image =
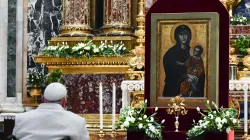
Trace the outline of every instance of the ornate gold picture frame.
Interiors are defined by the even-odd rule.
[[[150,69],[150,106],[156,106],[165,107],[170,103],[170,99],[178,95],[186,98],[185,104],[189,107],[203,107],[207,99],[218,103],[218,72],[219,64],[218,66],[219,54],[219,17],[218,13],[212,12],[197,12],[195,13],[155,13],[151,14],[151,46]]]

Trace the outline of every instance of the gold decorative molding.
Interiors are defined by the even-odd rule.
[[[53,65],[53,66],[60,65],[67,65],[65,66],[73,65],[71,66],[80,65],[127,65],[130,58],[130,56],[126,56],[120,57],[113,56],[109,57],[95,56],[92,58],[83,57],[81,58],[61,58],[55,57],[39,56],[35,56],[35,62],[40,63],[42,63],[48,66]]]
[[[94,57],[90,59],[86,57],[80,58],[79,59],[73,58],[63,58],[51,57],[39,56],[35,56],[34,58],[36,63],[41,63],[47,66],[49,70],[49,72],[53,70],[58,68],[62,69],[64,75],[65,74],[114,74],[125,74],[128,70],[130,67],[128,64],[128,60],[133,56],[114,57],[116,56],[110,57]]]
[[[229,64],[233,64],[238,65],[239,61],[239,57],[238,59],[236,55],[229,55]]]
[[[133,35],[131,29],[132,31],[132,27],[127,25],[112,25],[114,26],[110,25],[109,26],[107,25],[101,28],[103,32],[101,35],[110,35],[108,34],[113,35],[121,36],[124,35]]]
[[[141,106],[144,102],[144,91],[131,91],[130,93],[131,99],[130,103],[131,101],[131,106],[135,107],[136,108],[141,108]]]
[[[130,69],[128,69],[130,70],[125,73],[127,74],[129,78],[127,79],[134,80],[144,80],[144,78],[145,72],[143,71],[134,71]]]
[[[90,138],[90,140],[101,140],[101,139],[98,135],[98,134],[100,131],[100,129],[88,129],[89,134]],[[127,131],[125,130],[117,130],[115,131],[117,134],[118,135],[114,138],[117,140],[123,140],[127,135]],[[103,133],[105,134],[103,138],[105,140],[112,140],[112,136],[111,138],[110,133],[112,133],[112,130],[110,129],[107,130],[106,128],[104,131],[103,129]]]
[[[239,58],[237,58],[237,55],[233,55],[234,51],[235,53],[235,48],[231,47],[229,47],[229,64],[233,64],[238,65],[239,61]]]
[[[244,91],[240,90],[241,91],[229,91],[229,94],[230,98],[234,98],[235,99],[239,102],[243,102],[244,100]],[[248,91],[248,95],[250,95],[250,91]],[[250,97],[248,97],[248,100],[250,100]]]
[[[237,99],[230,97],[229,100],[229,107],[232,108],[236,109],[237,111],[237,118],[239,118],[240,114],[240,105]]]
[[[80,116],[85,118],[87,123],[87,128],[98,128],[96,129],[100,128],[100,115],[98,114],[77,114]],[[107,129],[112,129],[112,114],[103,114],[103,125],[104,127],[102,128]],[[117,122],[119,120],[119,116],[121,115],[117,114],[116,115],[115,117],[116,119]]]
[[[60,35],[58,36],[73,36],[71,37],[78,36],[94,36],[90,33],[92,32],[92,28],[91,28],[88,26],[71,25],[66,25],[68,26],[62,26],[60,29]]]
[[[137,40],[136,40],[139,45],[137,46],[134,47],[136,48],[132,50],[132,53],[136,55],[135,57],[130,59],[129,63],[132,68],[135,69],[135,68],[140,69],[144,68],[145,62],[145,0],[140,0],[138,4],[139,6],[139,14],[138,14],[136,19],[138,24],[137,28],[139,29],[135,31],[135,35],[138,37]]]
[[[249,70],[250,66],[250,55],[248,55],[244,56],[244,58],[242,60],[244,66],[246,66]]]
[[[82,42],[93,38],[91,37],[54,37],[52,38],[51,38],[50,42],[57,42],[55,43],[59,42],[63,42],[61,41],[66,42]]]
[[[138,69],[142,69],[144,67],[145,63],[145,57],[141,55],[139,57],[138,55],[134,57],[129,60],[129,64],[133,69],[137,68]]]
[[[135,49],[135,54],[142,55],[146,54],[145,53],[145,0],[140,0],[138,4],[139,6],[139,14],[137,16],[136,20],[138,24],[137,28],[139,29],[135,31],[135,35],[138,37],[137,40],[136,40],[139,45],[134,48],[139,50],[141,51],[136,51]]]
[[[248,75],[250,75],[250,71],[246,70],[244,71],[238,71],[238,79],[241,80],[250,80],[250,76]]]

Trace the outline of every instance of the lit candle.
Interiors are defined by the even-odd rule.
[[[244,132],[247,133],[248,131],[247,127],[248,129],[248,121],[247,123],[248,117],[248,98],[247,94],[248,90],[248,85],[246,83],[243,85],[244,95]]]
[[[116,109],[116,87],[114,82],[113,84],[113,88],[112,101],[112,130],[115,130],[115,117],[116,111],[115,113]]]
[[[100,83],[99,90],[99,102],[100,116],[100,129],[103,129],[103,105],[102,92],[102,83]]]

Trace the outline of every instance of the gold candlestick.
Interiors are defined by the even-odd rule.
[[[248,133],[246,132],[244,132],[244,135],[242,137],[243,140],[248,140]]]
[[[105,133],[104,133],[103,129],[100,129],[100,131],[101,132],[97,133],[99,137],[99,140],[104,140]]]
[[[139,6],[139,12],[137,16],[136,20],[138,24],[137,28],[139,29],[135,31],[135,35],[138,37],[136,41],[137,41],[138,45],[139,46],[135,46],[135,49],[132,50],[132,53],[137,55],[129,60],[129,64],[133,69],[137,68],[138,69],[142,69],[144,67],[145,61],[145,0],[140,0],[138,4]]]
[[[134,53],[137,55],[144,55],[145,53],[145,0],[140,0],[138,4],[139,6],[139,14],[137,16],[136,20],[138,23],[138,30],[135,31],[135,35],[138,37],[136,41],[137,41],[139,45],[135,47]]]
[[[176,96],[176,97],[171,99],[172,104],[173,103],[172,105],[168,104],[169,107],[171,107],[166,110],[168,114],[175,114],[176,121],[175,122],[175,128],[176,128],[175,132],[179,132],[178,127],[179,129],[179,124],[178,119],[180,114],[182,115],[186,115],[188,111],[189,110],[187,110],[183,107],[185,107],[185,104],[183,103],[185,99],[180,97],[181,96]]]

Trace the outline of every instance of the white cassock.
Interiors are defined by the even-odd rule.
[[[15,126],[12,134],[16,136],[18,140],[59,140],[63,138],[64,136],[68,136],[73,140],[89,140],[89,134],[86,127],[86,123],[85,119],[69,111],[64,110],[64,109],[61,105],[54,103],[41,103],[37,109],[27,112],[16,115],[15,122]]]

